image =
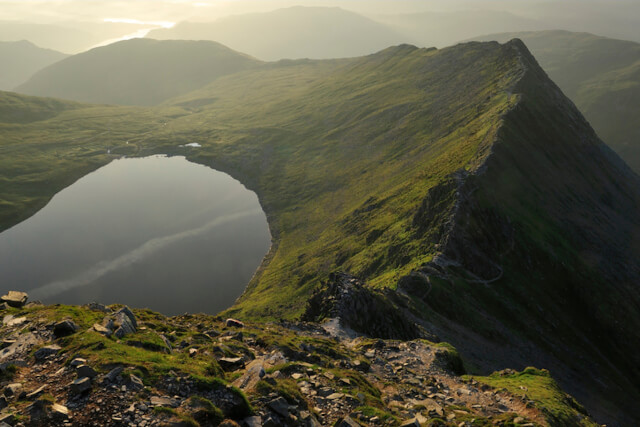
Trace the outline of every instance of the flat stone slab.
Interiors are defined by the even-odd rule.
[[[28,299],[28,294],[24,292],[16,291],[9,291],[7,294],[0,297],[0,300],[5,303],[12,307],[21,308],[25,304]]]

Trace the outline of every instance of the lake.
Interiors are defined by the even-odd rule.
[[[19,290],[28,292],[30,299],[50,303],[83,304],[94,301],[106,304],[121,303],[136,307],[147,307],[168,315],[190,312],[216,313],[231,306],[244,289],[269,248],[271,239],[265,215],[255,194],[229,175],[188,161],[182,157],[153,156],[145,158],[115,160],[56,194],[46,206],[32,217],[0,234],[0,291]]]

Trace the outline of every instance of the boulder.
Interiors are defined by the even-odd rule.
[[[242,424],[247,427],[262,427],[262,418],[259,416],[250,416],[252,417],[248,417],[243,420]]]
[[[46,387],[46,385],[42,385],[42,386],[31,392],[26,395],[26,399],[29,400],[35,400],[43,394]]]
[[[87,377],[91,379],[95,378],[97,376],[97,372],[94,369],[87,365],[79,365],[76,370],[77,377],[80,378]]]
[[[12,397],[16,396],[22,391],[22,387],[23,387],[21,383],[11,383],[13,384],[9,384],[4,388],[4,392],[3,392],[6,397]]]
[[[86,303],[86,307],[91,310],[95,311],[99,311],[107,313],[111,311],[111,310],[107,308],[104,304],[96,303],[97,302],[92,302],[87,304]]]
[[[70,320],[64,320],[55,324],[53,329],[54,335],[58,338],[67,336],[73,334],[79,330],[79,326],[74,322]]]
[[[350,417],[349,416],[345,416],[342,420],[338,421],[335,425],[337,427],[360,427],[360,425]]]
[[[118,376],[123,372],[123,368],[121,367],[117,367],[108,372],[105,376],[105,380],[111,382],[115,382]]]
[[[151,396],[150,401],[151,406],[162,407],[167,407],[176,408],[181,404],[176,399],[165,397],[155,396]]]
[[[57,345],[49,345],[42,347],[35,352],[34,356],[37,361],[41,361],[49,357],[49,356],[57,354],[61,349],[61,347]]]
[[[14,291],[9,291],[7,295],[3,295],[0,299],[3,302],[12,307],[19,308],[23,307],[26,302],[28,298],[28,294],[24,292]]]
[[[267,403],[267,406],[276,413],[282,417],[287,418],[289,414],[289,405],[286,400],[282,396],[272,400]]]
[[[81,358],[77,357],[79,358],[75,358],[70,362],[70,366],[74,368],[87,363],[87,360],[83,358]]]
[[[79,378],[73,381],[70,385],[71,392],[75,394],[80,394],[85,392],[91,389],[91,380],[87,377],[82,377],[84,378]]]
[[[113,334],[113,333],[112,329],[110,329],[100,324],[96,323],[95,323],[92,328],[97,332],[103,335],[108,338],[109,337]]]
[[[133,313],[129,308],[125,306],[115,313],[115,315],[116,321],[123,322],[125,317],[128,319],[135,329],[138,327],[137,321],[134,314]]]
[[[132,312],[126,307],[124,307],[115,313],[115,322],[118,327],[113,334],[118,338],[122,338],[126,335],[135,333],[137,329],[137,322]]]
[[[238,320],[232,318],[228,318],[227,320],[226,318],[226,326],[229,327],[233,327],[242,328],[244,327],[244,323]]]
[[[144,389],[144,385],[143,380],[136,376],[137,375],[130,374],[129,378],[126,384],[127,388],[128,388],[135,391]]]
[[[53,403],[50,408],[51,416],[54,419],[59,419],[63,420],[68,418],[69,414],[69,412],[68,408],[62,405],[55,403]]]
[[[244,359],[240,357],[232,358],[223,357],[217,360],[221,368],[226,371],[234,371],[239,369],[244,368],[245,364]]]

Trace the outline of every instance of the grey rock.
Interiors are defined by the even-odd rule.
[[[17,422],[17,417],[13,414],[3,414],[5,415],[0,415],[0,427],[4,424],[11,426],[13,426],[18,423]]]
[[[129,379],[126,384],[127,388],[134,390],[140,390],[144,388],[144,384],[142,380],[138,377],[136,375],[130,374]]]
[[[87,365],[79,365],[76,370],[77,377],[80,378],[87,377],[91,379],[95,378],[97,376],[97,372],[94,369]]]
[[[92,328],[97,332],[107,337],[107,338],[111,336],[113,334],[113,330],[107,327],[97,323],[95,323]]]
[[[91,302],[86,305],[87,308],[94,311],[99,311],[107,313],[111,311],[111,310],[107,308],[104,304],[97,303],[95,302]]]
[[[118,322],[119,320],[122,324],[124,317],[128,318],[134,328],[138,327],[137,321],[134,314],[133,313],[129,308],[125,306],[115,313],[115,317]]]
[[[244,360],[240,357],[232,358],[223,357],[223,358],[218,359],[218,363],[219,363],[221,368],[226,371],[233,371],[239,369],[244,368],[245,364]]]
[[[57,345],[49,345],[42,347],[35,352],[34,356],[37,361],[41,361],[49,357],[49,356],[57,354],[61,349],[61,347]]]
[[[116,367],[106,374],[105,379],[110,382],[115,382],[116,378],[123,372],[123,368],[121,367]]]
[[[285,418],[289,416],[289,406],[286,400],[281,397],[277,397],[279,398],[274,399],[267,403],[268,407],[275,412]]]
[[[250,416],[252,417],[245,418],[241,423],[247,427],[262,427],[262,418],[259,416]]]
[[[360,427],[360,425],[350,417],[348,415],[334,425],[337,427]]]
[[[73,381],[70,385],[71,392],[75,394],[80,394],[87,391],[91,389],[91,380],[86,377],[82,377],[84,378],[79,378]]]
[[[78,331],[80,327],[76,323],[70,320],[64,320],[55,324],[53,329],[55,337],[62,337],[70,335]]]
[[[8,309],[9,306],[5,303],[3,302],[1,303],[0,304],[0,310],[4,310]]]
[[[276,418],[270,415],[269,414],[265,420],[264,419],[263,427],[281,427],[283,424]]]
[[[2,322],[5,326],[13,327],[19,326],[27,322],[27,318],[23,316],[24,317],[15,317],[12,315],[5,315]]]
[[[12,397],[16,396],[22,391],[22,387],[23,387],[21,383],[11,383],[13,384],[9,384],[5,387],[3,392],[6,397]]]
[[[82,358],[75,358],[70,362],[70,366],[74,368],[87,363],[86,359]]]
[[[42,386],[35,390],[27,394],[26,397],[27,400],[34,400],[38,398],[44,391],[46,387],[46,385],[42,385]]]
[[[68,408],[62,405],[55,403],[50,406],[51,415],[53,419],[67,419],[69,415],[69,411]]]
[[[170,398],[166,397],[155,396],[151,396],[150,400],[151,406],[168,407],[176,408],[179,406],[179,402],[175,399]]]
[[[0,297],[1,301],[12,307],[19,308],[23,307],[26,302],[28,298],[28,294],[24,292],[14,291],[9,291],[7,294]]]
[[[414,418],[404,422],[399,426],[401,427],[420,427],[420,424],[416,418]]]
[[[236,319],[231,318],[227,318],[225,323],[227,327],[235,327],[242,328],[244,327],[244,323]]]

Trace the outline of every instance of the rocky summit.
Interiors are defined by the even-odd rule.
[[[556,385],[547,371],[528,368],[521,372],[501,371],[487,377],[464,375],[463,361],[452,346],[423,339],[400,340],[367,338],[342,325],[341,318],[329,318],[322,322],[290,322],[254,323],[206,315],[164,316],[150,311],[95,304],[84,306],[49,306],[30,302],[22,308],[5,308],[3,318],[25,318],[21,323],[4,322],[0,332],[3,348],[0,354],[2,425],[64,426],[69,425],[156,426],[316,426],[325,425],[348,426],[418,426],[422,425],[457,426],[536,426],[561,423],[595,425],[584,409]],[[105,334],[93,326],[101,319],[117,319],[137,326],[124,335]],[[62,324],[75,326],[58,335]]]

